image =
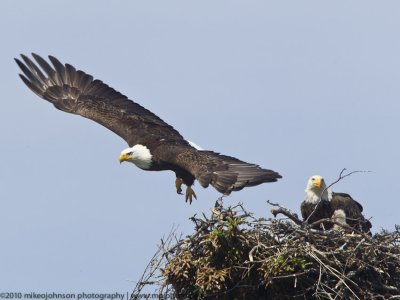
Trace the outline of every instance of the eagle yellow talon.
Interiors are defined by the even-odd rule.
[[[176,176],[175,186],[176,184],[176,189],[178,194],[183,194],[182,192],[182,188],[183,180],[181,178],[177,177]]]
[[[197,197],[195,193],[191,187],[189,186],[187,186],[186,193],[186,197],[185,195],[186,201],[185,199],[186,203],[189,199],[189,203],[191,204],[194,196],[195,199],[197,199]]]

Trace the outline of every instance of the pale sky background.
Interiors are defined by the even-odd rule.
[[[0,1],[1,62],[0,159],[0,199],[1,207],[0,230],[0,292],[131,292],[161,239],[175,224],[186,235],[194,228],[188,218],[204,211],[207,215],[220,194],[212,188],[205,189],[195,185],[198,200],[189,206],[175,191],[173,172],[145,172],[130,164],[118,164],[118,155],[127,145],[121,138],[90,120],[61,112],[32,93],[17,76],[19,69],[12,59],[20,54],[35,52],[43,56],[50,54],[102,80],[155,113],[201,147],[237,157],[280,172],[284,178],[277,183],[265,184],[232,194],[223,203],[234,205],[240,201],[258,217],[271,217],[268,199],[298,212],[308,177],[315,174],[323,175],[328,183],[334,181],[343,167],[349,170],[371,170],[371,173],[353,175],[334,186],[335,191],[349,193],[364,206],[365,215],[372,218],[374,233],[383,228],[392,230],[399,219],[400,119],[400,1],[98,1]]]

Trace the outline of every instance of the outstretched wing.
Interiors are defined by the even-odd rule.
[[[21,78],[28,87],[40,97],[52,103],[56,108],[69,113],[80,115],[95,121],[109,129],[124,139],[131,146],[137,144],[141,144],[145,145],[149,142],[164,139],[183,140],[183,137],[171,126],[154,114],[140,105],[136,103],[99,80],[94,80],[92,76],[81,71],[68,64],[62,65],[55,57],[49,56],[52,66],[39,56],[33,53],[32,55],[37,64],[36,64],[25,55],[21,55],[23,62],[19,59],[15,59],[18,65],[21,69],[24,75],[20,74]]]

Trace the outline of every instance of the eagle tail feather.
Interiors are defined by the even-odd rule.
[[[268,182],[274,182],[281,178],[281,175],[274,171],[262,168],[258,165],[244,162],[235,158],[209,151],[198,151],[198,155],[203,156],[204,159],[199,159],[202,161],[208,161],[209,165],[208,172],[203,173],[196,178],[203,187],[207,187],[210,183],[217,190],[225,195],[229,195],[233,191],[238,191],[246,187],[256,186],[257,185]]]

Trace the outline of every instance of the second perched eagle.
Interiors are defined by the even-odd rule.
[[[305,199],[301,204],[301,212],[304,220],[311,224],[323,219],[331,219],[341,224],[350,226],[352,229],[363,232],[370,232],[371,224],[362,214],[363,209],[362,205],[352,198],[349,194],[333,192],[327,188],[323,176],[315,175],[308,180],[306,189],[305,190]],[[324,228],[328,229],[332,228],[332,223],[328,222],[323,222]]]
[[[121,137],[128,143],[129,147],[121,152],[119,160],[133,163],[141,169],[154,171],[169,170],[174,171],[176,175],[175,185],[178,193],[182,192],[181,186],[183,182],[186,186],[186,201],[197,197],[191,187],[196,178],[204,188],[210,185],[225,195],[229,195],[233,191],[238,191],[246,187],[254,186],[267,182],[274,182],[281,177],[277,172],[262,168],[255,164],[247,163],[233,157],[219,154],[212,151],[201,151],[192,146],[193,145],[182,137],[178,131],[151,112],[102,82],[68,64],[63,65],[54,56],[48,56],[52,65],[36,54],[32,54],[36,63],[26,56],[21,55],[23,61],[15,59],[24,74],[19,76],[27,86],[40,97],[52,103],[57,109],[70,113],[80,115],[95,121],[109,129]]]

